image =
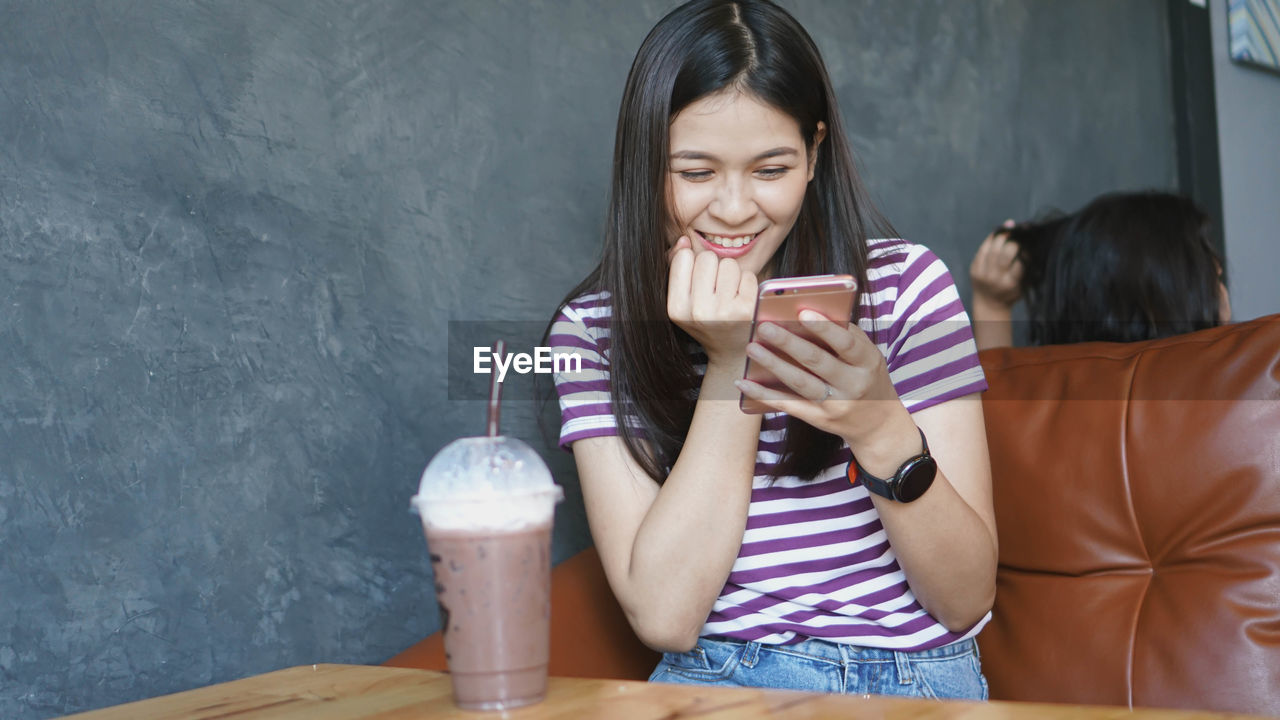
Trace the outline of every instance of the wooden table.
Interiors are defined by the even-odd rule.
[[[1120,708],[998,702],[985,703],[947,702],[881,697],[844,696],[772,690],[697,687],[627,681],[551,677],[548,696],[544,702],[502,713],[463,712],[452,704],[449,676],[440,672],[375,666],[317,665],[291,668],[213,686],[71,716],[80,720],[220,720],[435,720],[447,718],[533,720],[597,718],[612,720],[650,720],[695,717],[700,720],[770,718],[820,720],[824,718],[1014,720],[1103,720],[1110,717],[1132,720],[1180,720],[1251,717],[1221,713],[1153,710],[1130,711]]]

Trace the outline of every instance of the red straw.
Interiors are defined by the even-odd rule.
[[[487,418],[487,436],[492,437],[497,437],[499,433],[501,390],[501,383],[498,379],[497,371],[492,371],[490,385]],[[499,338],[492,347],[492,354],[500,366],[504,357],[505,343]]]

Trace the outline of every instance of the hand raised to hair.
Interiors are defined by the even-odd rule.
[[[721,365],[738,367],[742,364],[750,330],[757,290],[757,279],[753,273],[743,270],[735,260],[718,257],[710,251],[695,254],[687,237],[681,237],[669,253],[669,279],[667,303],[668,318],[701,344],[708,357],[709,367]]]
[[[969,272],[976,304],[983,301],[1004,306],[1012,306],[1021,298],[1024,269],[1018,257],[1018,244],[1010,239],[1007,232],[997,231],[986,236],[971,263]],[[1006,228],[1013,224],[1011,220],[1005,223]]]

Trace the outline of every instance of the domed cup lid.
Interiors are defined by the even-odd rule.
[[[542,459],[530,446],[516,438],[499,436],[460,438],[443,447],[428,464],[421,477],[418,492],[411,500],[411,506],[422,518],[427,528],[450,529],[515,529],[549,523],[554,513],[554,505],[563,498],[562,488],[556,484]]]

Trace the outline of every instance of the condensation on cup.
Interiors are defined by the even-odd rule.
[[[428,464],[411,504],[422,520],[433,570],[446,652],[456,705],[468,710],[503,710],[539,702],[546,695],[550,634],[550,544],[555,505],[564,495],[536,451],[518,439],[499,436],[463,438],[446,445]]]

